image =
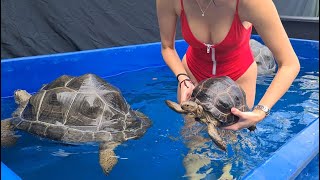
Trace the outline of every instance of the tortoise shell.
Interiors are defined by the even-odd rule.
[[[242,88],[235,82],[227,76],[220,77],[214,78],[209,78],[199,83],[193,91],[192,100],[201,105],[207,112],[211,113],[213,117],[217,120],[221,122],[221,126],[226,126],[231,125],[238,122],[239,118],[231,113],[231,108],[235,107],[242,111],[248,111],[249,109],[246,103],[246,95]]]
[[[150,121],[146,116],[139,112],[131,110],[129,105],[123,97],[118,89],[99,77],[93,74],[86,74],[79,77],[75,77],[64,75],[58,78],[49,84],[42,87],[37,93],[33,95],[20,115],[14,118],[13,122],[17,128],[38,135],[52,139],[68,142],[110,141],[114,141],[121,142],[131,138],[137,138],[143,135],[150,125]]]
[[[272,53],[268,47],[253,39],[250,39],[249,43],[254,56],[255,61],[257,64],[257,70],[259,75],[271,74],[275,72],[276,70],[276,62],[274,57]]]

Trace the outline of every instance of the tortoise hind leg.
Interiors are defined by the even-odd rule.
[[[14,145],[16,142],[18,137],[19,136],[15,135],[14,128],[13,124],[11,122],[11,118],[3,120],[1,120],[1,145],[2,147],[6,147]]]
[[[113,167],[117,164],[118,160],[114,151],[114,150],[119,144],[120,143],[112,142],[104,142],[106,143],[101,143],[99,149],[99,159],[100,165],[102,168],[105,174],[108,175],[111,171]]]

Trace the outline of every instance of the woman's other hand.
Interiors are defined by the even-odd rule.
[[[236,108],[232,108],[230,112],[239,117],[239,121],[236,123],[232,125],[221,128],[224,129],[229,130],[233,130],[235,131],[240,130],[244,128],[248,128],[256,124],[264,119],[266,115],[265,112],[258,110],[254,110],[250,112],[243,112]]]

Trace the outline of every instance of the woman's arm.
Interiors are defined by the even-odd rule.
[[[278,70],[273,80],[262,98],[258,104],[264,105],[271,109],[274,105],[286,92],[289,88],[299,72],[300,68],[299,61],[291,45],[288,37],[282,24],[274,3],[270,0],[240,0],[239,14],[242,21],[247,21],[252,23],[258,33],[261,37],[265,44],[271,51],[275,57],[278,66]],[[257,109],[252,112],[241,112],[236,109],[231,110],[235,115],[239,116],[242,121],[234,125],[230,126],[226,129],[238,130],[249,126],[262,120],[266,114],[262,111]]]
[[[186,72],[176,51],[174,46],[175,42],[176,26],[178,16],[177,15],[174,8],[174,1],[172,0],[158,0],[156,1],[157,11],[158,21],[160,30],[161,44],[161,50],[164,60],[169,67],[173,72],[176,75],[180,73],[186,73]]]
[[[275,57],[278,65],[278,70],[272,82],[266,92],[262,98],[259,103],[268,107],[272,108],[275,103],[284,95],[289,88],[299,72],[300,68],[299,61],[291,45],[288,37],[282,24],[279,16],[272,0],[244,0],[243,5],[243,18],[247,21],[251,22],[262,39],[267,47],[269,48]]]
[[[175,9],[174,0],[158,0],[156,1],[158,21],[160,30],[161,44],[161,50],[163,58],[166,63],[175,75],[176,76],[181,73],[187,74],[181,62],[181,60],[176,51],[174,45],[175,45],[175,41],[176,27],[178,16]],[[186,88],[184,85],[181,90],[181,101],[184,101],[192,92],[192,88]],[[179,82],[181,82],[185,79],[190,79],[186,76],[179,76]],[[192,85],[190,81],[186,81],[187,87],[193,87],[193,83]]]

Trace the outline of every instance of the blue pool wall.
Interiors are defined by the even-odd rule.
[[[281,180],[290,179],[295,179],[300,173],[310,162],[319,152],[319,118],[306,128],[300,132],[294,137],[284,145],[280,148],[266,161],[258,167],[253,170],[246,175],[243,179],[250,180],[267,180],[271,179],[275,180],[277,179]]]
[[[17,175],[3,163],[1,161],[1,179],[4,180],[21,180],[21,178]]]
[[[1,97],[12,96],[14,91],[18,88],[27,90],[29,92],[36,92],[42,85],[51,81],[63,74],[67,74],[76,76],[88,73],[94,73],[102,77],[113,75],[123,72],[138,70],[142,68],[166,65],[162,58],[161,51],[161,47],[160,43],[150,43],[148,44],[136,45],[119,47],[84,51],[37,56],[8,59],[3,59],[1,62]],[[318,53],[319,45],[318,41],[294,39],[290,39],[295,50],[296,54],[300,54],[307,58],[318,57]],[[181,58],[184,54],[187,47],[186,41],[178,40],[176,43],[176,49]],[[252,38],[262,42],[259,36],[252,34]]]
[[[65,53],[20,58],[6,59],[1,59],[1,97],[11,97],[15,89],[24,89],[31,93],[37,91],[43,84],[47,83],[64,74],[77,76],[87,73],[94,73],[102,77],[113,76],[121,73],[140,70],[146,68],[166,65],[161,56],[161,43],[152,43],[102,49]],[[246,179],[263,179],[269,174],[277,175],[277,179],[281,179],[281,173],[285,177],[295,177],[301,171],[314,155],[319,153],[319,137],[313,134],[319,132],[319,118],[315,122],[289,141],[271,156],[268,160],[252,171],[246,177]],[[290,41],[297,55],[300,55],[306,58],[319,58],[319,41],[295,39],[290,38]],[[17,175],[8,168],[5,164],[1,163],[1,179],[20,179]],[[175,46],[180,57],[182,57],[187,47],[186,41],[178,40]],[[262,42],[261,37],[252,34],[252,38]],[[296,146],[303,147],[311,147],[297,149]],[[302,152],[303,156],[296,156]],[[316,65],[320,65],[318,59]],[[317,143],[309,143],[310,140]]]

